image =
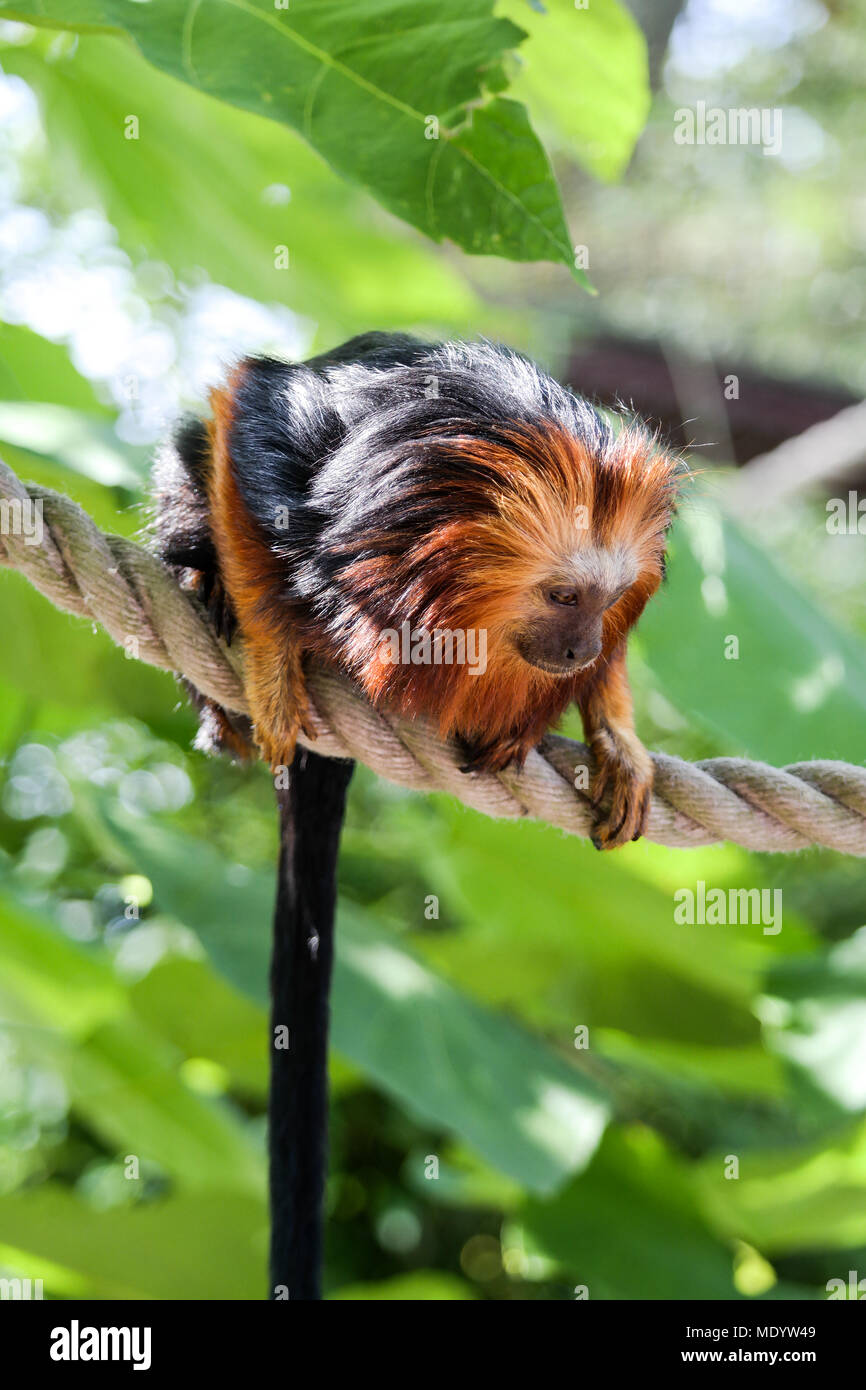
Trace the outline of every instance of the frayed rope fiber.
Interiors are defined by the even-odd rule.
[[[198,600],[181,590],[168,566],[140,544],[102,532],[78,505],[60,494],[26,485],[0,460],[0,495],[7,524],[0,528],[0,563],[21,573],[57,607],[100,623],[116,642],[143,661],[181,675],[228,710],[246,713],[241,654],[218,641]],[[655,784],[647,838],[668,846],[693,847],[729,840],[756,851],[790,852],[817,845],[866,857],[866,768],[829,760],[808,761],[779,768],[738,758],[721,758],[692,763],[655,752]],[[310,746],[323,755],[358,759],[388,780],[419,791],[444,791],[491,817],[530,817],[588,837],[593,825],[587,794],[574,786],[578,769],[592,766],[586,745],[551,734],[530,754],[522,771],[461,774],[459,750],[423,721],[410,721],[377,712],[347,678],[331,669],[315,666],[308,674],[317,738]],[[31,516],[34,502],[41,503],[41,538],[8,524],[9,516]]]

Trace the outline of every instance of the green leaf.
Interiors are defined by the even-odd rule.
[[[477,1297],[470,1285],[465,1281],[438,1270],[418,1270],[389,1280],[346,1286],[326,1296],[331,1300],[362,1301],[435,1301],[472,1300]]]
[[[575,1285],[587,1285],[589,1299],[696,1300],[727,1300],[750,1296],[756,1291],[741,1278],[742,1240],[748,1237],[737,1222],[719,1223],[708,1208],[706,1185],[698,1166],[682,1161],[649,1130],[610,1128],[590,1167],[551,1201],[530,1199],[502,1243],[516,1242],[557,1261]],[[760,1296],[768,1300],[806,1300],[819,1296],[810,1286],[779,1282],[765,1284]],[[723,1188],[740,1189],[740,1182],[724,1180],[722,1162],[713,1160]],[[751,1269],[757,1260],[752,1250]]]
[[[110,408],[99,401],[89,381],[74,369],[64,348],[23,327],[0,324],[0,399],[7,401],[47,401],[92,415],[111,416]]]
[[[67,407],[51,403],[14,402],[0,405],[0,452],[7,444],[22,449],[104,485],[138,489],[146,471],[145,452],[128,450],[121,447],[111,424],[103,419],[90,417]],[[138,467],[134,466],[132,459],[138,460]]]
[[[13,1011],[16,1019],[35,1028],[45,1022],[55,1035],[70,1039],[83,1039],[126,1012],[123,991],[107,964],[76,946],[23,908],[5,893],[0,899],[2,970],[2,987],[6,1010],[4,1022],[9,1023]]]
[[[342,904],[338,919],[336,966],[333,987],[332,1034],[334,1046],[421,1120],[457,1134],[493,1166],[534,1190],[549,1191],[589,1160],[604,1127],[608,1107],[599,1088],[532,1035],[481,1007],[442,981],[351,904]],[[273,893],[270,878],[226,861],[203,843],[115,812],[108,817],[111,834],[131,865],[153,882],[156,905],[196,931],[217,968],[253,998],[265,1004]]]
[[[722,1043],[713,1047],[681,1044],[631,1036],[615,1030],[599,1029],[598,1043],[605,1056],[639,1072],[651,1071],[669,1083],[673,1079],[689,1084],[710,1086],[717,1113],[721,1112],[718,1091],[732,1097],[781,1097],[785,1089],[784,1067],[779,1058],[766,1050],[764,1039],[757,1038],[752,1045],[726,1048]]]
[[[109,962],[97,952],[83,950],[63,937],[61,933],[6,895],[0,901],[0,1004],[5,1025],[13,1030],[21,1052],[56,1068],[66,1081],[75,1111],[119,1151],[154,1161],[172,1175],[179,1186],[191,1189],[224,1188],[259,1193],[263,1184],[262,1159],[227,1106],[196,1096],[178,1077],[179,1054],[135,1019],[123,990],[116,982]]]
[[[533,1191],[550,1191],[588,1161],[603,1132],[607,1110],[600,1089],[532,1036],[463,996],[345,906],[341,915],[334,992],[334,1043],[382,1086],[399,1098],[409,1111],[430,1125],[443,1125],[458,1134],[486,1160]]]
[[[766,991],[772,1002],[767,1008],[766,1041],[773,1052],[787,1059],[843,1112],[866,1112],[866,928],[861,928],[851,939],[839,942],[822,954],[779,964],[769,972]]]
[[[405,1183],[423,1201],[447,1207],[488,1208],[495,1210],[508,1210],[520,1204],[526,1196],[520,1186],[483,1162],[472,1152],[457,1144],[437,1153],[437,1167],[434,1181],[428,1174],[428,1156],[423,1150],[416,1150],[407,1156],[401,1175]]]
[[[863,757],[863,728],[866,717],[866,652],[861,641],[841,626],[734,523],[704,501],[685,510],[674,532],[667,585],[649,606],[638,630],[642,648],[667,697],[684,713],[737,753],[779,764],[815,758],[837,758],[861,764]],[[738,658],[726,658],[730,637],[738,639]]]
[[[334,178],[320,158],[295,134],[264,119],[218,103],[150,67],[132,47],[108,38],[86,37],[60,59],[46,62],[43,41],[3,49],[3,69],[21,75],[38,93],[49,138],[47,151],[54,187],[64,191],[70,208],[97,194],[129,255],[165,260],[180,279],[195,283],[203,268],[213,281],[265,302],[281,301],[315,320],[325,342],[376,326],[405,328],[427,323],[444,332],[478,321],[481,305],[458,271],[396,221],[384,227],[381,211],[362,193]],[[124,118],[135,111],[143,133],[138,142],[123,139]],[[276,268],[275,247],[289,247],[289,269]]]
[[[734,1235],[769,1253],[849,1248],[866,1244],[866,1124],[861,1123],[836,1140],[826,1134],[821,1142],[792,1150],[739,1155],[739,1176],[735,1179],[725,1178],[728,1156],[720,1154],[704,1160],[695,1169],[705,1208],[717,1229],[725,1236]]]
[[[42,727],[58,735],[82,724],[82,711],[91,725],[97,718],[125,713],[146,720],[152,728],[187,744],[195,727],[187,705],[178,703],[177,687],[171,675],[127,658],[101,628],[53,608],[21,575],[0,567],[0,625],[3,635],[3,657],[0,690],[17,693],[55,712],[43,714]],[[66,488],[60,487],[84,501],[80,487]],[[134,523],[140,527],[140,513],[134,513]]]
[[[431,880],[443,884],[439,932],[416,933],[415,944],[432,964],[461,984],[471,981],[487,1002],[521,1012],[525,1018],[558,1028],[563,1045],[572,1047],[575,1024],[614,1028],[648,1039],[667,1039],[686,1047],[750,1047],[760,1036],[751,1001],[760,981],[759,963],[773,951],[772,938],[761,936],[759,927],[687,927],[674,922],[673,889],[641,878],[636,865],[648,857],[671,858],[671,852],[636,844],[615,856],[601,856],[587,843],[530,822],[498,822],[443,802],[440,809],[447,832],[438,845],[422,845]],[[681,853],[675,865],[687,884],[695,873],[690,856]],[[762,871],[748,860],[753,876]]]
[[[497,10],[524,27],[529,35],[519,52],[520,68],[510,88],[515,96],[526,100],[544,134],[550,127],[550,138],[592,173],[608,181],[622,174],[648,116],[651,101],[646,44],[642,31],[628,10],[616,0],[595,0],[581,8],[571,0],[548,0],[534,5],[527,0],[498,0]]]
[[[343,176],[371,191],[386,207],[437,241],[447,236],[471,252],[504,255],[516,260],[556,260],[572,266],[572,251],[553,176],[525,115],[503,110],[498,98],[484,105],[487,90],[502,90],[502,57],[523,39],[523,30],[492,15],[493,0],[440,0],[433,11],[425,0],[361,0],[350,8],[335,0],[295,0],[290,9],[275,9],[270,0],[217,0],[191,7],[186,0],[165,0],[159,5],[131,5],[120,0],[27,0],[0,8],[9,17],[64,27],[109,27],[128,33],[152,65],[218,98],[296,129]],[[431,138],[430,117],[438,121],[438,138]]]
[[[0,1225],[5,1243],[78,1272],[93,1283],[92,1296],[114,1299],[226,1300],[262,1299],[266,1288],[267,1212],[263,1201],[231,1191],[178,1195],[167,1199],[100,1212],[61,1186],[47,1184],[36,1190],[0,1197]],[[64,1293],[63,1288],[55,1289],[48,1273],[44,1281],[48,1293]]]
[[[531,1200],[518,1218],[538,1249],[562,1265],[576,1284],[588,1286],[589,1299],[732,1299],[738,1297],[733,1281],[732,1256],[702,1217],[691,1187],[686,1166],[673,1159],[650,1131],[610,1131],[589,1169],[550,1201]]]
[[[249,1096],[264,1097],[267,1091],[266,1017],[264,1011],[228,985],[224,979],[215,973],[207,961],[170,958],[161,961],[129,989],[129,997],[135,1012],[151,1031],[169,1041],[188,1058],[205,1058],[223,1067],[234,1087]]]

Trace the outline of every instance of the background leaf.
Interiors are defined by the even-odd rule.
[[[47,154],[55,187],[76,207],[89,187],[97,193],[129,254],[166,260],[178,277],[194,284],[205,270],[215,282],[260,300],[288,302],[298,313],[311,315],[325,338],[368,329],[371,322],[403,326],[427,321],[466,325],[479,305],[459,270],[438,261],[410,234],[384,217],[363,194],[340,182],[299,137],[267,120],[218,103],[153,69],[127,44],[90,34],[50,63],[45,61],[45,41],[3,48],[2,67],[27,78],[39,93],[50,137]],[[136,141],[122,139],[124,117],[132,110],[139,115],[143,137]],[[289,269],[275,267],[275,247],[288,247]],[[364,262],[364,276],[355,274],[358,257]]]
[[[158,7],[133,7],[118,0],[75,0],[70,4],[40,1],[0,7],[10,17],[66,26],[119,28],[131,36],[154,66],[219,98],[299,130],[341,175],[371,190],[386,207],[436,240],[448,237],[475,254],[505,254],[516,260],[554,259],[572,267],[572,251],[552,173],[521,108],[482,105],[485,77],[495,91],[503,84],[498,64],[523,36],[517,26],[492,16],[493,0],[441,0],[433,13],[423,0],[365,0],[349,9],[330,0],[296,0],[290,10],[277,10],[265,0],[216,0],[192,10],[180,0],[167,0]],[[520,140],[533,171],[532,182],[512,181],[524,163],[511,157],[515,140]],[[438,138],[429,138],[427,119],[439,120]]]
[[[0,1199],[0,1222],[5,1242],[25,1252],[26,1268],[34,1267],[28,1256],[48,1255],[56,1263],[69,1266],[90,1282],[89,1296],[112,1299],[160,1299],[185,1300],[190,1298],[242,1300],[261,1297],[266,1284],[267,1217],[264,1203],[231,1191],[179,1197],[142,1206],[95,1212],[58,1186]]]
[[[588,1286],[589,1298],[671,1299],[688,1286],[690,1299],[736,1299],[730,1253],[708,1227],[690,1194],[684,1170],[669,1159],[656,1139],[647,1133],[611,1135],[589,1170],[551,1201],[530,1201],[520,1219],[537,1247],[563,1264],[572,1273],[575,1283]]]
[[[219,1186],[257,1193],[263,1188],[262,1159],[243,1135],[226,1106],[195,1096],[178,1076],[179,1054],[134,1019],[106,964],[81,951],[5,896],[1,903],[0,960],[3,966],[0,994],[6,1026],[14,1022],[18,1043],[32,1056],[57,1067],[66,1080],[78,1112],[111,1142],[127,1146],[142,1162],[152,1161],[171,1174],[180,1187],[196,1189]],[[75,1047],[67,1046],[71,1034]]]
[[[72,366],[65,348],[21,326],[0,323],[0,399],[7,402],[16,400],[36,402],[49,401],[56,405],[111,419],[113,412],[100,401],[91,383]]]
[[[670,557],[670,579],[657,602],[649,608],[640,626],[640,639],[665,693],[679,709],[736,753],[778,764],[819,757],[863,761],[862,729],[866,710],[866,657],[862,643],[819,604],[742,530],[707,500],[687,510],[677,527]],[[738,641],[738,659],[725,659],[726,644],[732,635]],[[693,618],[697,602],[701,620]]]
[[[526,1032],[484,1010],[442,982],[350,904],[342,904],[338,917],[332,1036],[334,1046],[377,1083],[427,1123],[458,1134],[492,1165],[534,1190],[547,1191],[586,1163],[604,1128],[608,1106],[600,1089]],[[208,846],[114,815],[110,831],[130,863],[152,880],[159,906],[195,929],[216,966],[251,997],[265,1003],[272,887],[270,878],[226,865]],[[397,1020],[403,1037],[400,1049],[392,1046]]]
[[[650,103],[646,43],[638,25],[628,9],[612,0],[594,0],[582,7],[569,0],[545,0],[535,5],[526,0],[498,0],[497,9],[527,30],[528,37],[519,50],[519,68],[510,90],[527,102],[547,140],[567,151],[592,173],[606,180],[621,176],[647,118]]]

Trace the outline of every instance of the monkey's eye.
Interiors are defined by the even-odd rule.
[[[573,589],[562,587],[550,589],[547,596],[550,602],[559,605],[568,605],[575,606],[578,602],[578,593]]]

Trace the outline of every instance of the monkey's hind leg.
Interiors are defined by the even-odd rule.
[[[245,682],[256,743],[272,771],[289,767],[294,757],[298,735],[302,732],[312,741],[315,737],[303,669],[303,649],[292,634],[289,622],[272,627],[248,629],[244,639]]]

